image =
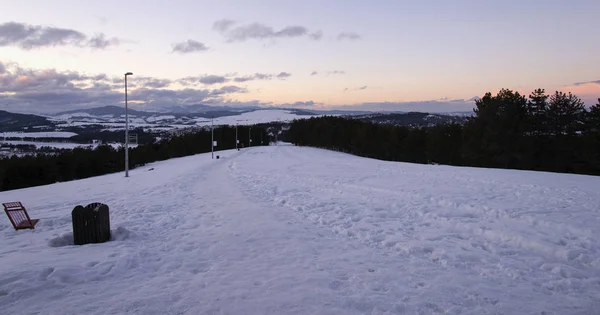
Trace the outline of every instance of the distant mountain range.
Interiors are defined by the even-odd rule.
[[[5,111],[0,110],[0,132],[16,131],[20,131],[26,129],[36,127],[39,129],[50,129],[54,128],[54,122],[50,121],[48,118],[40,116],[28,114],[23,114],[13,113]]]
[[[466,122],[468,118],[467,115],[430,114],[418,112],[409,112],[407,113],[380,113],[352,116],[352,118],[379,124],[385,124],[398,126],[419,127],[431,127],[439,124],[456,123],[461,124]]]
[[[367,111],[319,110],[248,107],[218,107],[199,104],[198,105],[174,107],[172,112],[167,113],[161,112],[153,112],[130,109],[128,111],[131,122],[140,125],[164,128],[177,128],[196,125],[200,122],[212,118],[241,115],[259,110],[284,110],[297,117],[327,115],[346,116],[376,123],[411,126],[431,126],[437,124],[453,122],[462,123],[470,113],[435,114],[419,113],[391,113],[387,112],[377,113]],[[125,120],[125,109],[121,106],[106,106],[102,107],[67,111],[52,115],[43,116],[37,115],[12,113],[0,110],[0,132],[13,131],[51,131],[69,128],[82,128],[93,125],[101,125],[110,128],[124,124]]]
[[[219,117],[232,115],[236,115],[241,113],[255,110],[260,108],[249,109],[251,108],[238,108],[218,107],[203,105],[193,105],[189,106],[178,106],[172,107],[172,111],[168,112],[153,112],[128,109],[128,114],[132,116],[142,117],[170,115],[178,117],[190,116],[193,117],[203,117],[207,118],[214,117]],[[114,118],[120,117],[124,117],[126,113],[125,108],[121,106],[106,106],[94,108],[74,110],[62,112],[52,116],[57,117],[69,115],[74,116],[81,114],[106,117],[110,116]]]

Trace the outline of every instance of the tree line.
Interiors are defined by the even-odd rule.
[[[117,149],[107,145],[101,145],[94,149],[77,148],[72,150],[67,150],[54,154],[41,154],[20,157],[16,156],[0,159],[0,191],[9,190],[86,178],[117,172],[124,171],[124,148]],[[211,152],[211,133],[209,129],[197,132],[183,134],[149,144],[130,148],[129,159],[129,165],[130,169],[153,162],[159,161],[201,153]],[[264,144],[268,144],[268,136],[263,128],[239,126],[238,131],[238,137],[241,147],[248,147],[251,138],[252,146],[261,145],[261,138]],[[235,127],[221,127],[214,130],[214,139],[218,143],[214,150],[221,150],[234,149],[236,144],[236,134]]]
[[[297,145],[320,147],[383,160],[422,163],[437,163],[451,165],[517,169],[600,175],[600,100],[588,110],[581,99],[570,93],[556,92],[550,96],[542,89],[537,89],[528,96],[504,88],[495,95],[487,93],[475,102],[474,115],[463,124],[450,123],[428,128],[414,128],[384,125],[337,117],[324,117],[293,121],[286,139]]]

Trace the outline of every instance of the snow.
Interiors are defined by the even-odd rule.
[[[273,122],[289,122],[295,119],[307,119],[313,117],[318,117],[323,115],[297,115],[288,110],[254,110],[256,111],[246,112],[239,115],[219,117],[214,119],[214,125],[250,125]],[[196,118],[197,125],[204,126],[211,124],[211,118]]]
[[[116,130],[124,130],[125,128],[124,122],[85,122],[77,121],[79,122],[75,122],[63,123],[56,126],[64,128],[67,127],[78,127],[90,125],[98,125],[103,126],[108,128],[103,130],[115,131]],[[163,126],[163,124],[157,123],[130,123],[129,126],[132,129],[139,128],[143,128],[146,130],[167,130],[180,129],[192,127],[195,125],[173,124],[164,124],[171,127],[156,127],[159,126]]]
[[[21,145],[34,145],[37,147],[35,148],[48,147],[62,149],[73,149],[78,147],[82,147],[93,146],[90,144],[82,144],[66,142],[40,142],[20,141],[0,141],[0,144]]]
[[[323,115],[297,115],[288,110],[257,110],[243,113],[238,115],[219,117],[214,119],[214,125],[250,125],[273,122],[289,122],[295,119],[306,119],[312,117],[317,117]],[[190,124],[184,124],[180,118],[179,123],[166,123],[165,120],[177,120],[175,116],[169,115],[152,116],[145,118],[136,118],[130,114],[130,124],[131,128],[136,128],[140,127],[148,129],[163,130],[179,129],[188,128],[196,126],[206,126],[211,125],[211,119],[200,117],[190,120]],[[103,121],[90,116],[83,121],[72,121],[65,117],[64,119],[69,121],[56,125],[59,127],[69,127],[82,126],[94,124],[109,127],[113,130],[125,129],[124,119],[113,119],[110,121]],[[163,126],[170,126],[166,128]]]
[[[95,143],[93,144],[87,143],[89,144],[85,144],[66,142],[46,142],[24,141],[0,141],[0,144],[21,145],[35,145],[38,149],[42,147],[48,147],[60,149],[88,148],[96,148],[99,144]],[[106,143],[116,149],[124,145],[120,143]],[[137,147],[137,144],[130,144],[131,148]]]
[[[78,134],[71,132],[52,131],[54,132],[3,132],[2,135],[4,137],[30,138],[69,138]]]
[[[172,115],[161,115],[157,116],[151,116],[146,119],[146,121],[151,122],[157,122],[163,120],[175,119],[176,117]]]
[[[0,193],[1,202],[21,200],[33,218],[41,219],[34,231],[14,231],[7,218],[0,220],[0,310],[9,314],[389,314],[593,314],[600,306],[600,194],[600,177],[547,173],[385,162],[316,149],[282,145],[216,152],[222,158],[213,160],[206,154],[154,163],[131,171],[128,179],[121,173],[75,181]],[[110,206],[113,242],[73,246],[70,212],[75,205],[102,201]]]
[[[49,119],[56,120],[67,120],[77,118],[88,117],[92,117],[94,116],[89,113],[81,112],[78,112],[74,113],[69,113],[58,115],[52,116],[48,116]]]

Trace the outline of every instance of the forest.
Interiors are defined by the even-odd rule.
[[[507,89],[503,89],[495,95],[487,93],[475,102],[474,115],[463,124],[450,123],[428,128],[414,128],[384,125],[337,117],[324,117],[293,121],[286,140],[297,145],[323,148],[381,160],[421,163],[433,163],[460,166],[468,166],[600,175],[600,100],[588,109],[580,98],[570,93],[556,92],[548,96],[543,89],[534,90],[528,97]]]
[[[20,157],[16,156],[0,159],[0,191],[29,187],[92,177],[121,171],[125,169],[123,148],[117,149],[107,145],[102,145],[93,150],[80,148],[65,150],[57,154],[48,154],[40,153],[36,155]],[[204,130],[192,133],[187,133],[130,149],[129,160],[130,169],[154,162],[201,153],[211,152],[211,131]],[[264,128],[241,126],[238,129],[238,138],[240,142],[240,147],[248,147],[251,138],[253,146],[263,144],[268,145],[268,136]],[[220,127],[214,129],[214,140],[218,142],[215,151],[220,150],[234,149],[236,142],[236,127]]]

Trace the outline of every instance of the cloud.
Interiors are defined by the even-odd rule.
[[[286,72],[281,72],[278,74],[272,74],[256,73],[252,75],[251,75],[236,77],[233,80],[238,83],[256,80],[270,80],[274,78],[275,77],[279,79],[284,79],[291,76],[293,74]]]
[[[599,84],[600,86],[600,80],[595,80],[597,81],[592,81],[580,82],[574,83],[571,85],[575,86],[578,86],[590,84]]]
[[[319,30],[319,31],[314,32],[309,34],[309,38],[317,41],[322,39],[323,35],[323,32]]]
[[[305,35],[308,31],[305,27],[299,26],[288,26],[281,30],[272,34],[276,37],[296,37]]]
[[[187,41],[178,43],[172,44],[172,52],[176,53],[175,52],[183,54],[205,51],[209,49],[206,45],[200,42],[194,40],[188,39]]]
[[[194,89],[188,88],[181,90],[157,89],[149,89],[143,88],[132,91],[130,99],[143,103],[140,107],[147,109],[163,109],[172,106],[179,106],[194,105],[205,101],[211,98],[212,94],[212,91],[207,89]]]
[[[385,112],[418,112],[439,113],[462,112],[471,112],[475,106],[474,101],[459,99],[444,101],[434,100],[410,102],[379,102],[363,103],[354,105],[329,106],[325,109],[348,110],[374,111]]]
[[[362,86],[361,87],[351,88],[353,89],[348,88],[346,88],[345,87],[344,92],[351,90],[352,91],[358,91],[365,90],[369,88],[368,86]]]
[[[221,83],[223,83],[227,81],[227,78],[223,76],[215,75],[206,75],[208,76],[201,77],[199,78],[199,82],[204,84],[209,85]]]
[[[300,101],[292,103],[286,103],[279,105],[282,107],[311,107],[315,105],[318,105],[318,103],[313,102],[315,101],[309,100],[311,101],[306,101],[304,102]]]
[[[362,39],[362,38],[359,34],[351,32],[342,32],[337,36],[337,40],[349,40],[353,41]]]
[[[230,29],[232,25],[234,25],[236,22],[232,20],[224,19],[220,20],[219,20],[213,23],[213,30],[220,32],[224,32]]]
[[[253,76],[258,80],[269,80],[274,76],[270,74],[265,74],[257,73]]]
[[[220,95],[224,94],[241,93],[247,93],[248,91],[247,89],[236,86],[230,86],[224,86],[219,89],[215,90],[211,92],[211,95]]]
[[[2,62],[0,62],[0,74],[2,74],[6,72],[7,71],[6,68]]]
[[[101,25],[105,25],[108,24],[109,20],[109,19],[103,16],[94,16],[98,21]]]
[[[228,100],[224,100],[217,102],[219,103],[214,103],[213,101],[209,101],[205,102],[206,104],[213,105],[225,106],[238,107],[264,107],[273,106],[273,102],[265,102],[258,100],[242,101],[234,100],[226,99]]]
[[[235,26],[236,22],[230,20],[225,19],[214,22],[213,29],[225,37],[227,43],[242,42],[253,39],[260,40],[268,39],[293,38],[306,36],[314,40],[319,40],[322,36],[322,31],[317,31],[310,33],[306,27],[302,26],[288,26],[276,31],[273,27],[272,27],[259,23],[254,23],[245,25]]]
[[[109,46],[113,46],[118,45],[120,44],[120,40],[116,38],[113,38],[107,39],[105,35],[104,34],[100,33],[89,39],[88,44],[89,47],[97,49],[104,49]]]
[[[134,77],[131,83],[132,83],[134,87],[141,87],[154,88],[158,89],[161,88],[165,88],[172,84],[172,81],[168,79],[163,79],[148,77]],[[128,87],[130,83],[128,81]]]
[[[30,50],[45,47],[63,46],[88,47],[96,49],[102,49],[120,44],[120,40],[116,38],[107,39],[104,34],[99,33],[90,38],[81,32],[71,29],[35,25],[13,22],[7,22],[0,25],[0,46],[15,46],[25,50]]]
[[[230,80],[225,76],[219,75],[204,75],[206,76],[193,77],[189,77],[183,78],[178,80],[178,82],[184,85],[191,85],[195,84],[200,83],[207,85],[220,84],[226,82]]]
[[[123,77],[100,74],[90,75],[72,71],[58,71],[54,69],[24,69],[15,64],[4,64],[0,63],[5,71],[0,76],[0,102],[3,110],[19,112],[53,113],[66,110],[121,104],[123,100]],[[146,110],[158,110],[177,105],[192,105],[202,103],[209,103],[217,105],[230,101],[223,99],[228,95],[248,92],[245,88],[230,85],[221,87],[217,89],[190,87],[183,89],[171,89],[170,85],[181,80],[172,80],[161,78],[134,76],[128,80],[130,99],[137,101],[136,108]],[[196,77],[196,84],[200,84],[212,76]]]
[[[234,78],[234,81],[239,83],[248,82],[246,81],[256,80],[252,77],[254,76],[247,76],[243,77],[238,77]]]
[[[335,75],[345,75],[346,73],[345,71],[339,70],[334,70],[332,71],[328,71],[324,72],[324,75],[328,76]],[[309,75],[314,76],[319,74],[319,72],[315,71],[314,71]]]
[[[277,75],[278,80],[279,79],[285,79],[291,76],[293,74],[286,72],[282,72]]]
[[[269,74],[255,73],[255,74],[247,76],[238,77],[234,78],[234,81],[237,82],[245,82],[255,80],[268,80],[272,79],[273,75]]]
[[[597,104],[598,97],[600,94],[600,80],[596,80],[594,81],[578,82],[571,85],[562,87],[557,90],[567,93],[570,92],[576,95],[583,100],[586,106],[591,106]]]

